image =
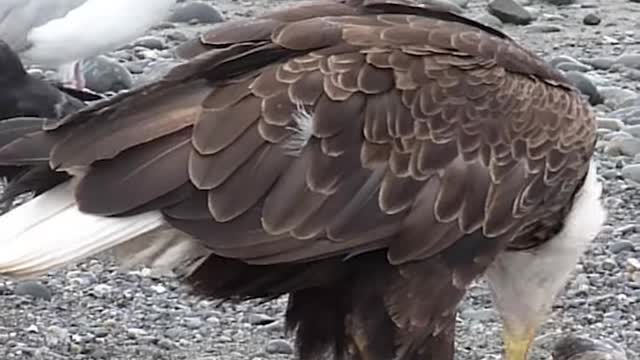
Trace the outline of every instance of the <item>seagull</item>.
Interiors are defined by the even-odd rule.
[[[82,71],[82,60],[113,50],[132,41],[166,18],[175,4],[176,0],[3,0],[0,4],[0,37],[19,53],[25,64],[56,68],[65,84],[80,89],[84,88],[85,81]]]
[[[318,0],[296,4],[256,18],[223,23],[202,34],[183,55],[188,58],[156,81],[90,106],[58,120],[42,119],[42,130],[26,137],[0,139],[0,164],[18,164],[35,160],[71,177],[0,217],[0,274],[13,279],[34,277],[111,249],[124,264],[141,264],[171,270],[202,296],[223,300],[272,299],[287,294],[286,327],[295,332],[298,360],[338,359],[363,360],[454,360],[456,315],[470,284],[485,275],[502,322],[506,360],[523,360],[581,256],[606,222],[594,153],[597,131],[595,114],[581,94],[561,72],[505,34],[445,9],[395,0]]]

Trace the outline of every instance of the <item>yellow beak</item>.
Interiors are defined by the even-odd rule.
[[[529,349],[535,335],[535,330],[530,330],[523,333],[519,332],[517,335],[505,329],[504,334],[504,344],[505,350],[506,360],[527,360]]]

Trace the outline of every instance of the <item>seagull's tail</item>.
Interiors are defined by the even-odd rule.
[[[77,207],[73,194],[74,182],[67,181],[44,193],[0,217],[0,274],[15,278],[22,278],[38,276],[56,268],[78,261],[151,233],[166,225],[160,212],[156,211],[125,217],[106,217],[82,213]]]

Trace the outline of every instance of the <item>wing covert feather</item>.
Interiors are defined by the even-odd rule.
[[[525,237],[528,228],[516,229],[525,217],[530,222],[548,222],[562,212],[587,169],[595,138],[593,113],[560,73],[503,34],[449,12],[429,6],[421,8],[375,0],[325,0],[271,13],[252,23],[243,20],[222,24],[201,36],[197,45],[189,44],[188,62],[176,67],[157,84],[84,111],[50,127],[50,133],[65,135],[52,152],[52,165],[65,169],[90,166],[77,196],[84,210],[107,215],[130,210],[187,184],[191,195],[170,196],[176,203],[160,202],[170,224],[202,240],[214,253],[260,264],[313,260],[338,255],[346,257],[375,249],[387,248],[393,265],[437,255],[473,233],[502,241]],[[102,199],[97,188],[110,178],[115,182],[108,189],[113,199]],[[152,175],[168,179],[165,185],[146,188]]]

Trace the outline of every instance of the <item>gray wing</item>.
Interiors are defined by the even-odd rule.
[[[34,28],[42,25],[54,19],[63,17],[70,11],[88,1],[87,0],[3,0],[0,3],[0,38],[9,44],[9,46],[17,52],[22,52],[29,48],[30,45],[27,40],[28,33]]]

